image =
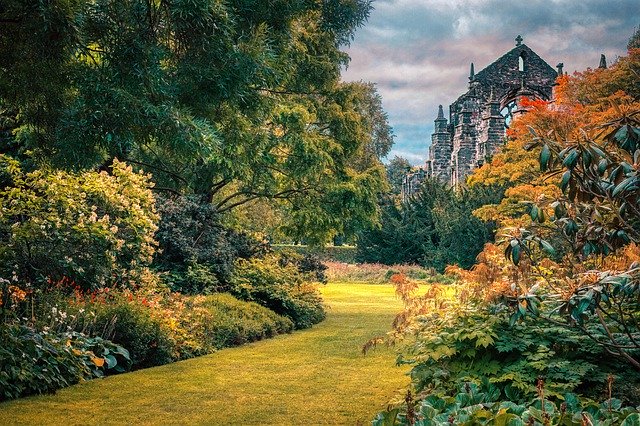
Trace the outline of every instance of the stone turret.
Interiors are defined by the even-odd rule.
[[[435,120],[435,130],[431,137],[432,143],[430,147],[430,152],[428,166],[427,168],[431,176],[446,182],[450,181],[450,172],[451,142],[451,135],[448,129],[447,120],[444,116],[443,107],[439,105],[437,118]]]
[[[482,118],[482,122],[479,140],[479,147],[476,160],[477,167],[481,167],[485,162],[489,161],[492,156],[503,144],[505,135],[505,119],[500,112],[500,102],[495,96],[494,88],[492,85],[489,98],[484,106],[484,112]]]
[[[474,167],[477,154],[477,135],[478,137],[477,127],[473,121],[474,110],[473,105],[473,101],[471,98],[462,103],[462,107],[459,113],[458,124],[455,128],[453,139],[453,150],[451,156],[451,164],[452,168],[451,177],[451,183],[455,186],[462,182]]]
[[[607,64],[605,54],[601,54],[599,66],[598,68],[603,69],[607,69]]]

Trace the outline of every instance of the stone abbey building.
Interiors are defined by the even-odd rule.
[[[516,47],[476,74],[472,62],[468,90],[451,104],[446,115],[441,104],[435,122],[435,130],[431,137],[432,142],[425,168],[406,176],[403,185],[403,195],[408,195],[416,191],[424,178],[431,177],[449,183],[455,187],[464,182],[466,177],[474,168],[479,167],[490,158],[504,142],[507,129],[511,121],[524,111],[521,105],[522,98],[551,100],[556,79],[562,72],[563,64],[557,64],[557,70],[553,68],[522,42],[522,36],[517,36]]]

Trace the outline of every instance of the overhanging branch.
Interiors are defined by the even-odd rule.
[[[291,189],[275,193],[263,193],[251,191],[239,191],[225,198],[216,205],[216,210],[219,212],[225,212],[233,208],[259,198],[276,199],[287,199],[294,194],[302,194],[307,192],[313,188],[308,187],[298,189]],[[247,196],[244,199],[228,204],[232,199],[243,196]]]

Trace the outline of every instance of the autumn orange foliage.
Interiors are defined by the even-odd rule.
[[[532,206],[536,204],[547,218],[554,218],[554,211],[550,203],[562,195],[559,185],[560,175],[549,175],[540,171],[540,147],[531,149],[539,138],[550,138],[567,146],[593,141],[605,147],[603,124],[640,110],[640,49],[631,49],[626,57],[621,58],[608,69],[597,69],[558,78],[553,101],[523,99],[522,105],[528,112],[514,120],[508,134],[507,142],[491,161],[475,171],[468,179],[469,186],[501,183],[509,186],[500,204],[481,207],[473,213],[484,220],[492,220],[499,224],[498,241],[494,244],[487,244],[470,272],[454,266],[447,267],[447,273],[457,276],[466,284],[464,295],[486,301],[515,297],[545,288],[567,298],[579,288],[593,281],[597,270],[624,271],[633,261],[638,261],[639,251],[635,243],[610,256],[591,256],[584,262],[565,262],[566,259],[544,260],[532,263],[527,257],[516,266],[505,258],[504,250],[511,237],[520,235],[522,229],[532,225],[529,215]],[[543,236],[552,233],[552,225],[540,220],[535,226],[538,234]],[[633,164],[635,159],[629,158],[628,163]]]

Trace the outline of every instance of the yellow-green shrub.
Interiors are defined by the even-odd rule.
[[[293,322],[288,318],[281,316],[270,310],[256,303],[241,301],[229,294],[217,294],[205,297],[201,306],[207,310],[211,318],[211,323],[205,323],[208,332],[207,339],[214,347],[219,348],[237,345],[270,337],[279,334],[290,332],[295,328]]]
[[[263,258],[255,258],[247,260],[239,260],[234,273],[232,294],[243,300],[255,302],[270,309],[275,312],[292,320],[297,329],[307,328],[325,319],[325,313],[321,297],[315,285],[304,280],[305,276],[299,270],[296,264],[288,262],[284,259],[276,255],[270,255]]]
[[[0,277],[30,287],[44,288],[65,278],[84,289],[94,289],[109,285],[135,283],[139,270],[150,263],[156,245],[153,236],[158,218],[154,209],[154,198],[149,188],[149,177],[135,172],[124,163],[114,160],[110,173],[89,171],[78,173],[40,169],[30,172],[23,171],[16,160],[0,154]],[[2,295],[8,298],[6,288]]]
[[[176,293],[165,296],[152,311],[152,315],[161,322],[174,343],[174,359],[183,359],[206,354],[221,348],[235,346],[289,332],[293,330],[293,323],[287,318],[281,316],[255,303],[242,301],[229,294],[222,293],[206,296],[184,296]]]

